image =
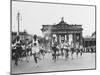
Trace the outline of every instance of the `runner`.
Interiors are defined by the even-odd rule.
[[[38,59],[40,59],[39,56],[39,46],[38,39],[36,38],[34,38],[32,42],[32,54],[34,58],[36,65],[37,68],[38,66]]]
[[[68,55],[69,50],[69,46],[68,42],[65,42],[64,45],[65,54],[65,58],[69,58],[68,57],[69,53]]]
[[[64,46],[63,42],[61,42],[61,54],[63,58],[64,52],[63,54]]]

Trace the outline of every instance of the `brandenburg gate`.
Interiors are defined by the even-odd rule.
[[[82,29],[83,31],[82,25],[78,25],[74,24],[76,25],[71,24],[67,24],[64,20],[63,16],[61,20],[58,24],[52,25],[42,25],[42,30],[41,28],[43,35],[44,33],[44,36],[49,38],[52,44],[55,40],[57,43],[67,42],[71,45],[72,43],[75,47],[76,46],[82,45]]]

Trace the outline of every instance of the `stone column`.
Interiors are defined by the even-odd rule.
[[[57,37],[57,41],[59,44],[59,35],[57,34],[56,33]]]
[[[71,33],[72,37],[72,43],[73,41],[73,35]]]
[[[65,42],[67,38],[66,35],[65,33],[65,35]]]
[[[72,34],[69,34],[69,41],[70,45],[73,40],[73,38]]]
[[[58,39],[57,37],[57,34],[54,35],[56,35],[55,38],[56,43]]]
[[[61,35],[59,35],[59,43],[61,43]]]
[[[80,45],[84,45],[83,44],[82,32],[80,34]]]
[[[65,41],[69,40],[68,39],[67,37],[69,36],[66,34],[66,40]]]
[[[52,34],[50,34],[50,47],[52,44]]]
[[[69,34],[67,34],[67,41],[69,41]]]
[[[53,33],[51,36],[51,42],[53,45]]]
[[[72,39],[71,43],[72,45],[74,40],[73,39],[73,34],[70,35],[72,35]]]
[[[77,34],[73,33],[73,41],[75,47],[76,39],[76,35]]]

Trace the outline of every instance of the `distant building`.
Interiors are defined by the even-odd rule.
[[[86,47],[92,46],[96,46],[96,32],[92,33],[93,34],[89,37],[84,37],[83,40],[83,46]]]
[[[52,25],[43,25],[41,30],[42,30],[43,33],[45,37],[49,37],[47,38],[51,40],[51,44],[52,43],[55,41],[59,42],[57,43],[65,42],[69,42],[69,44],[73,43],[76,47],[76,45],[79,45],[77,46],[82,45],[82,29],[83,31],[82,25],[78,25],[74,24],[76,25],[71,24],[71,25],[66,23],[63,18],[63,16],[61,20],[58,24]]]
[[[32,35],[30,35],[26,32],[25,31],[23,32],[19,32],[20,41],[21,40],[23,41],[27,40],[31,41],[32,39]],[[12,37],[12,41],[16,40],[17,36],[17,32],[12,32],[11,37]]]

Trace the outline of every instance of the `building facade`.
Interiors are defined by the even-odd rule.
[[[19,32],[19,36],[20,40],[22,40],[24,43],[27,39],[27,41],[31,41],[33,37],[33,36],[24,31],[25,32]],[[18,37],[17,32],[12,32],[11,36],[12,40],[11,39],[12,42],[16,41],[17,37]]]
[[[93,33],[92,34],[90,37],[84,37],[83,40],[83,46],[86,47],[96,46],[96,31]]]
[[[82,29],[83,31],[82,25],[78,25],[74,24],[76,25],[71,24],[71,25],[66,23],[64,20],[63,16],[61,20],[58,24],[52,25],[42,25],[42,29],[41,29],[45,37],[49,37],[47,38],[51,40],[51,42],[52,44],[55,40],[58,44],[63,42],[67,42],[71,45],[72,44],[74,44],[74,46],[77,46],[82,45]]]

